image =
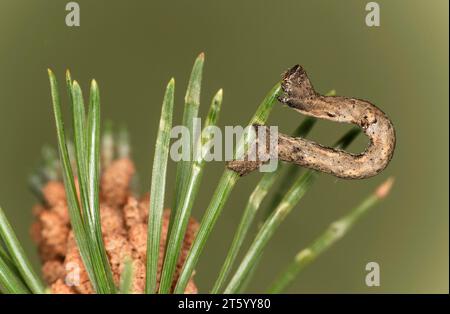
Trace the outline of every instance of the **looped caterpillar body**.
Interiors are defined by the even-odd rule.
[[[278,138],[278,159],[346,179],[361,179],[371,177],[382,171],[389,163],[393,155],[396,139],[393,124],[389,119],[379,108],[367,101],[359,99],[339,96],[324,96],[317,93],[314,89],[302,66],[296,65],[285,73],[282,80],[282,87],[283,93],[279,98],[280,102],[286,104],[291,108],[302,114],[320,119],[324,119],[342,123],[350,123],[359,126],[369,138],[369,144],[363,153],[353,154],[342,150],[324,146],[303,138],[296,138],[279,133]],[[243,160],[232,160],[226,166],[241,175],[245,175],[259,168],[264,163],[260,161]]]

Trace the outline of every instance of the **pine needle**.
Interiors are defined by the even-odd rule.
[[[151,194],[148,224],[147,251],[146,284],[145,290],[147,294],[157,292],[157,287],[158,262],[160,251],[160,242],[162,226],[162,217],[164,205],[164,200],[166,180],[166,176],[172,121],[175,82],[172,78],[167,86],[163,102],[158,134],[155,149],[153,164],[150,195]]]
[[[214,193],[211,201],[204,215],[200,224],[199,230],[187,257],[175,289],[175,293],[183,293],[197,263],[200,255],[213,228],[230,194],[239,178],[238,174],[232,170],[226,169],[223,174]],[[255,114],[248,125],[259,124],[264,124],[268,117],[277,99],[281,92],[281,88],[280,83],[277,83],[266,96],[258,108]],[[242,147],[246,145],[245,141],[242,141],[238,144],[237,151],[242,150]]]
[[[268,293],[282,293],[287,286],[296,278],[301,271],[339,240],[348,233],[358,220],[380,201],[386,197],[391,189],[393,182],[393,178],[389,178],[378,187],[376,191],[369,196],[346,215],[331,224],[326,231],[319,236],[311,245],[297,254],[294,259],[282,273],[278,276],[269,289]]]
[[[245,281],[251,270],[258,261],[265,247],[275,232],[286,217],[302,198],[307,191],[308,191],[318,174],[318,173],[312,170],[308,170],[300,176],[286,193],[279,204],[263,224],[246,254],[241,263],[224,292],[225,293],[235,293],[243,281]],[[361,131],[357,128],[354,128],[345,134],[338,142],[336,146],[341,147],[345,147],[353,141],[356,136]]]
[[[98,174],[95,170],[99,165],[88,165],[96,160],[99,148],[98,137],[99,127],[99,100],[97,96],[92,95],[96,100],[91,103],[89,118],[89,126],[86,130],[85,114],[81,90],[76,82],[67,87],[71,94],[74,124],[75,146],[75,157],[78,168],[79,183],[81,195],[81,205],[78,201],[72,167],[65,133],[57,82],[52,70],[48,70],[55,118],[62,171],[71,224],[84,266],[96,293],[115,293],[116,289],[113,281],[110,267],[106,255],[103,242],[99,237],[100,223],[99,218],[99,208],[95,206],[98,195],[92,195],[92,203],[88,197],[98,189]],[[92,92],[99,93],[94,82]],[[70,75],[67,75],[67,85],[71,82]],[[86,142],[89,135],[89,144]]]
[[[202,76],[205,57],[204,53],[200,53],[194,63],[190,77],[185,97],[185,103],[182,122],[182,126],[187,127],[190,137],[188,152],[183,151],[183,158],[177,164],[174,202],[172,209],[172,215],[175,215],[182,197],[182,194],[189,179],[190,169],[193,158],[193,139],[195,126],[194,125],[195,118],[197,118],[200,104],[200,96]],[[172,223],[171,219],[170,228],[171,230]],[[185,160],[187,156],[188,160]]]
[[[121,274],[119,292],[122,294],[130,294],[132,286],[133,276],[133,267],[132,260],[131,258],[127,258],[124,264],[124,268]]]
[[[170,230],[168,243],[162,273],[160,287],[160,293],[169,293],[172,283],[173,276],[180,253],[182,244],[188,224],[193,205],[199,189],[204,166],[204,156],[205,154],[204,147],[207,146],[212,137],[208,132],[208,127],[216,125],[219,115],[221,107],[223,95],[223,91],[219,90],[214,97],[211,104],[202,133],[197,142],[196,150],[199,156],[195,158],[191,168],[189,178],[182,195],[182,202],[178,203],[179,208],[174,214],[172,227]]]
[[[253,191],[249,198],[239,225],[232,242],[232,244],[216,281],[210,293],[218,293],[228,276],[234,263],[240,249],[259,209],[261,204],[274,183],[279,180],[282,172],[286,166],[289,166],[289,170],[282,178],[278,192],[278,196],[288,190],[301,167],[294,165],[281,163],[274,172],[265,173]],[[294,137],[306,137],[312,129],[316,123],[317,119],[308,116],[297,128],[292,135]],[[274,209],[279,201],[276,196],[269,208]],[[325,95],[330,96],[335,96],[335,90],[331,90]],[[266,219],[270,212],[266,211]],[[244,284],[239,289],[243,288]]]
[[[31,293],[19,277],[18,277],[16,272],[12,269],[8,263],[6,263],[0,256],[0,289],[1,293],[8,294],[29,294]]]
[[[279,177],[282,172],[283,165],[279,165],[276,171],[265,173],[253,191],[249,198],[239,225],[232,242],[232,244],[227,254],[227,256],[212,290],[211,293],[218,293],[227,278],[229,274],[241,247],[250,228],[259,209],[261,204],[272,187]],[[298,136],[305,137],[311,130],[315,123],[316,119],[312,118],[306,118],[296,130],[293,136]],[[298,166],[294,168],[299,168]]]
[[[11,289],[24,292],[26,289],[20,285],[20,280],[16,275],[15,270],[7,266],[12,262],[20,274],[23,280],[31,291],[36,294],[40,294],[44,293],[44,285],[33,269],[30,262],[26,256],[22,247],[6,217],[2,208],[0,206],[0,237],[3,241],[5,243],[10,260],[0,257],[1,262],[0,269],[0,276],[2,279],[1,286],[6,287],[4,283],[11,279]],[[17,277],[15,281],[13,277]]]

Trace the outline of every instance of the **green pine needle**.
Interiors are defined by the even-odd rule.
[[[71,223],[82,260],[94,289],[98,293],[115,293],[116,291],[101,235],[101,229],[99,217],[99,209],[97,205],[98,191],[98,174],[96,170],[99,166],[98,158],[99,142],[99,105],[98,90],[94,81],[91,88],[91,101],[88,120],[88,125],[86,129],[86,120],[81,90],[78,83],[74,82],[67,87],[71,94],[73,114],[75,143],[75,154],[78,171],[81,200],[81,206],[78,201],[72,167],[65,133],[57,82],[53,72],[49,70],[49,76],[57,133],[62,170]],[[67,85],[71,82],[70,75],[68,74]]]
[[[71,74],[69,70],[66,70],[66,75],[65,80],[67,93],[69,98],[69,106],[72,107],[73,101],[72,79]]]
[[[36,294],[40,294],[44,293],[44,285],[33,269],[30,262],[26,256],[24,251],[11,226],[2,208],[0,206],[0,237],[6,245],[7,251],[10,258],[9,260],[5,258],[1,257],[0,274],[1,280],[0,285],[6,289],[8,289],[6,284],[10,278],[11,280],[11,288],[15,290],[25,292],[27,289],[19,284],[21,280],[16,276],[17,274],[13,268],[7,266],[12,262],[20,274],[23,280],[31,291]],[[15,281],[13,277],[17,277]]]
[[[212,230],[230,194],[239,178],[238,174],[232,170],[226,169],[223,174],[215,191],[211,201],[202,219],[198,232],[187,257],[175,289],[175,293],[183,293],[197,263],[201,253]],[[250,121],[249,125],[265,123],[277,99],[281,92],[281,86],[278,82],[266,96],[258,108],[255,114]],[[245,141],[240,141],[236,151],[242,150],[242,147],[246,145]]]
[[[202,76],[205,57],[204,53],[200,53],[194,63],[190,77],[185,97],[185,103],[182,122],[182,126],[186,126],[189,131],[190,137],[194,136],[194,122],[196,117],[197,119],[200,103],[200,96]],[[182,194],[189,179],[190,170],[193,153],[193,149],[192,138],[189,142],[189,159],[186,161],[184,157],[177,163],[174,202],[172,208],[172,215],[175,215],[181,201]],[[171,219],[169,231],[172,226],[172,221]],[[183,152],[183,156],[185,156],[185,152]]]
[[[308,191],[318,174],[318,173],[312,170],[308,170],[296,180],[289,190],[287,191],[279,204],[263,224],[237,270],[223,293],[236,293],[237,290],[250,274],[251,269],[254,268],[260,257],[265,247],[275,232],[286,217],[302,198],[307,191]],[[344,148],[353,141],[360,131],[358,128],[354,128],[345,134],[338,142],[336,146]]]
[[[86,169],[87,185],[85,189],[87,192],[89,215],[91,222],[89,229],[91,233],[92,245],[94,250],[93,259],[103,286],[107,289],[108,293],[114,293],[116,289],[113,278],[102,235],[100,216],[99,190],[100,180],[100,125],[100,97],[99,90],[96,80],[91,80],[89,107],[87,119],[86,150],[87,156],[85,157],[87,165]]]
[[[250,228],[256,214],[262,201],[267,194],[278,176],[274,175],[279,173],[278,170],[274,172],[265,173],[250,196],[239,225],[224,263],[217,279],[212,289],[211,293],[219,293],[219,289],[221,288],[228,276],[241,247]]]
[[[249,198],[239,225],[224,263],[217,279],[211,292],[217,294],[227,278],[229,274],[241,247],[259,209],[262,202],[263,201],[275,182],[280,176],[283,164],[280,164],[276,171],[265,173],[253,191]],[[315,123],[316,119],[307,117],[295,131],[293,136],[299,137],[297,136],[305,137],[311,130]],[[299,168],[297,165],[295,168]]]
[[[295,279],[302,270],[317,258],[345,235],[347,234],[357,221],[381,200],[385,198],[389,192],[393,183],[393,179],[390,178],[381,184],[375,192],[370,195],[356,207],[347,214],[331,224],[311,245],[297,254],[292,262],[287,267],[277,278],[269,288],[268,293],[282,293],[287,286]]]
[[[88,221],[90,227],[92,224],[92,219],[90,211],[88,194],[87,191],[88,180],[87,175],[87,145],[86,143],[87,139],[86,116],[84,103],[81,89],[78,83],[74,81],[71,88],[73,101],[72,106],[72,113],[74,133],[75,155],[80,193],[82,214],[82,217]]]
[[[130,294],[131,292],[132,285],[133,279],[133,267],[132,260],[131,258],[127,258],[124,264],[124,268],[121,274],[119,292],[122,294]]]
[[[282,171],[287,165],[281,162],[275,172],[265,173],[251,194],[248,201],[239,225],[224,263],[221,269],[218,277],[212,289],[211,293],[218,293],[228,276],[234,263],[240,249],[259,209],[261,204],[269,191],[275,182],[278,181]],[[295,137],[306,137],[312,129],[318,120],[308,116],[298,127],[294,132],[292,136]],[[289,165],[289,170],[281,182],[281,186],[278,190],[278,194],[287,191],[300,168],[295,165]],[[278,204],[279,201],[276,197],[272,202],[272,206],[268,207],[273,210]],[[330,96],[335,96],[335,90],[331,90],[325,95]],[[239,290],[243,289],[244,284],[242,284]],[[266,219],[269,214],[266,213]],[[252,268],[256,269],[256,265]]]
[[[160,249],[160,241],[162,225],[162,218],[164,203],[167,163],[168,159],[174,100],[174,94],[175,82],[172,78],[167,86],[163,102],[161,115],[154,156],[152,174],[150,196],[151,194],[148,224],[147,251],[146,284],[145,289],[146,293],[155,293],[157,288],[157,282],[158,264]]]
[[[80,253],[84,264],[95,290],[97,291],[97,286],[93,271],[88,244],[88,240],[85,233],[85,229],[76,192],[74,178],[70,160],[68,146],[66,143],[64,124],[62,118],[61,107],[57,81],[52,71],[49,69],[48,71],[51,89],[52,100],[55,119],[60,157],[62,165],[62,171],[71,224]]]
[[[0,292],[6,294],[30,294],[30,292],[14,270],[11,267],[1,256],[0,258]]]
[[[188,181],[182,193],[182,202],[178,203],[179,207],[174,216],[167,247],[161,278],[160,289],[160,293],[169,293],[172,283],[173,276],[180,253],[183,241],[188,224],[193,205],[199,189],[204,166],[204,148],[212,138],[212,134],[208,134],[208,127],[216,125],[222,104],[223,92],[221,88],[213,98],[202,133],[197,142],[196,152],[200,155],[194,159]]]
[[[13,261],[10,256],[8,252],[4,249],[4,245],[0,238],[0,259],[2,259],[7,265],[9,267],[16,270],[16,268]]]
[[[241,282],[245,280],[251,270],[261,255],[264,248],[284,219],[303,196],[314,181],[314,171],[307,171],[297,180],[285,196],[279,206],[265,222],[256,236],[252,244],[224,292],[225,293],[235,293]]]

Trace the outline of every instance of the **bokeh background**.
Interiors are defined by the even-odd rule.
[[[176,124],[181,122],[183,99],[192,63],[200,51],[207,53],[203,83],[201,113],[205,114],[211,98],[219,88],[224,88],[224,101],[220,125],[245,125],[262,98],[288,67],[300,63],[306,68],[317,90],[323,92],[335,88],[338,94],[368,99],[388,113],[396,127],[398,142],[394,158],[386,170],[375,178],[359,181],[346,181],[323,175],[284,223],[269,245],[249,291],[262,292],[281,269],[291,261],[296,252],[312,241],[332,221],[347,212],[390,175],[396,177],[395,187],[388,199],[371,211],[347,236],[302,273],[287,292],[357,293],[412,293],[449,292],[449,207],[448,186],[449,82],[448,1],[378,1],[381,8],[381,28],[368,28],[365,24],[365,1],[143,1],[79,0],[81,11],[81,27],[71,29],[65,25],[65,1],[43,0],[39,1],[1,0],[0,6],[0,200],[26,249],[38,265],[38,260],[28,234],[34,198],[27,188],[27,177],[37,164],[42,144],[57,144],[46,71],[50,66],[63,81],[65,68],[70,68],[74,77],[86,88],[91,78],[97,78],[101,88],[103,117],[128,126],[132,137],[133,153],[141,179],[142,190],[148,190],[154,145],[164,87],[172,75],[176,78]],[[246,202],[261,174],[254,174],[239,181],[214,230],[197,268],[197,281],[201,290],[207,292],[216,278]],[[207,205],[225,164],[218,162],[208,164],[194,213],[199,219]],[[279,104],[268,121],[284,132],[291,132],[304,118]],[[320,121],[310,137],[324,144],[332,144],[349,127]],[[381,269],[381,287],[365,287],[365,264],[370,261],[379,262]],[[168,191],[173,192],[175,168],[171,162]],[[364,148],[365,139],[361,138],[350,149],[356,152]]]

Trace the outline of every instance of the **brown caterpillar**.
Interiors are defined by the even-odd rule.
[[[364,100],[339,96],[324,96],[316,93],[302,66],[296,65],[284,74],[281,85],[283,93],[278,100],[304,115],[337,122],[354,124],[360,127],[369,138],[369,144],[365,151],[359,154],[354,154],[338,149],[323,146],[312,141],[301,138],[295,138],[279,133],[278,138],[278,159],[346,179],[362,179],[376,175],[387,166],[393,155],[396,139],[393,124],[385,114],[373,104]],[[245,175],[259,168],[264,163],[260,161],[250,161],[245,160],[234,160],[227,163],[227,167],[241,175]]]

